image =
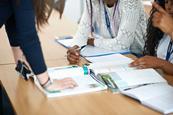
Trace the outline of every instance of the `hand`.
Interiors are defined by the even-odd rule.
[[[153,7],[157,9],[157,13],[156,11],[153,15],[152,23],[153,21],[153,26],[158,28],[160,29],[165,33],[169,35],[173,38],[173,17],[169,14],[160,6],[155,2],[153,3]]]
[[[163,66],[163,62],[164,60],[158,58],[153,56],[144,56],[144,57],[137,59],[128,66],[133,67],[135,67],[139,69],[152,68],[156,68],[154,69],[161,68]]]
[[[94,38],[88,38],[87,45],[95,46],[94,45]]]
[[[65,79],[58,80],[54,80],[52,84],[46,88],[48,89],[46,90],[53,91],[62,90],[70,88],[73,88],[77,86],[77,83],[71,78],[63,78]]]
[[[67,59],[70,63],[71,64],[75,64],[79,62],[80,58],[80,54],[78,48],[79,50],[79,46],[75,46],[77,45],[73,46],[73,47],[68,49],[67,54]]]

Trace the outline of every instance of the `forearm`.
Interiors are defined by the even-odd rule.
[[[160,67],[159,68],[161,69],[166,73],[173,75],[173,64],[167,61],[163,60],[160,62]]]

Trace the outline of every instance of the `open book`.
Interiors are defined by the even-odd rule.
[[[66,77],[71,78],[76,82],[78,86],[74,88],[68,89],[57,91],[52,92],[44,90],[40,85],[38,81],[35,76],[34,79],[35,83],[42,92],[48,97],[55,97],[71,95],[84,93],[91,92],[99,91],[107,89],[107,86],[98,82],[91,77],[89,73],[89,71],[87,67],[71,66],[65,66],[63,67],[58,67],[50,68],[48,69],[48,73],[50,77],[51,80],[57,79],[68,78]]]
[[[173,87],[169,85],[165,79],[153,69],[149,68],[150,69],[138,69],[129,67],[128,65],[131,61],[126,59],[126,61],[117,61],[97,62],[90,64],[89,68],[92,69],[97,79],[104,82],[112,92],[119,92],[123,94],[131,97],[137,100],[138,100],[144,105],[160,112],[165,114],[172,113],[173,113]]]
[[[125,54],[129,54],[130,52],[129,50],[125,50],[119,51],[117,52],[104,49],[92,46],[86,45],[88,46],[86,46],[81,50],[80,54],[84,57],[95,57],[100,56],[113,54],[118,53]],[[56,37],[55,41],[64,47],[67,48],[74,47],[72,46],[76,45],[81,43],[77,43],[76,44],[77,40],[74,40],[72,36],[66,36],[62,37]]]
[[[124,91],[120,92],[123,94],[131,97],[137,100],[138,100],[144,105],[160,112],[164,114],[166,114],[173,113],[173,87],[165,83],[161,84],[162,83],[158,84],[155,84],[147,85],[140,87]]]
[[[108,84],[112,87],[116,88],[121,91],[126,90],[133,88],[139,87],[145,85],[149,85],[155,83],[167,83],[167,81],[158,73],[153,69],[152,68],[146,69],[139,69],[133,68],[128,66],[129,63],[125,62],[120,64],[118,62],[112,63],[114,62],[96,62],[98,63],[94,63],[90,64],[89,68],[92,70],[95,75],[97,79],[103,79],[104,82],[105,80],[107,85]]]

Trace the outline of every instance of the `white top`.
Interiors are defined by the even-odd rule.
[[[102,0],[100,0],[100,4],[98,0],[91,0],[92,1],[93,9],[93,19],[92,24],[94,28],[93,37],[95,38],[94,43],[95,46],[98,47],[114,51],[129,50],[129,49],[133,52],[137,53],[141,53],[142,50],[143,52],[144,42],[145,42],[144,37],[143,37],[146,32],[147,22],[147,17],[144,11],[143,5],[140,0],[117,0],[119,1],[116,9],[116,14],[118,11],[118,18],[112,16],[114,8],[109,8],[106,6],[111,25],[112,31],[115,37],[113,38],[112,39],[106,25],[104,7]],[[74,40],[77,40],[77,45],[81,46],[86,44],[87,42],[88,37],[91,37],[91,26],[90,12],[88,9],[90,10],[90,6],[88,8],[85,4],[85,7],[81,21],[78,27],[78,30],[74,38],[77,38]],[[87,1],[89,5],[89,0],[85,0]]]
[[[164,35],[164,37],[160,40],[157,51],[157,57],[162,59],[166,60],[167,50],[171,39],[170,36],[166,35]],[[169,62],[173,63],[173,54],[172,54],[169,59]]]

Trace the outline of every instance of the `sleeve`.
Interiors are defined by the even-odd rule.
[[[134,40],[135,36],[135,32],[137,24],[139,19],[140,11],[140,5],[141,7],[139,0],[122,0],[122,2],[120,8],[121,11],[119,12],[122,12],[121,21],[118,32],[116,37],[112,39],[101,38],[101,36],[99,39],[95,39],[94,43],[95,45],[95,46],[107,49],[116,51],[129,49]]]
[[[86,1],[84,10],[81,18],[80,23],[78,27],[78,29],[74,37],[75,44],[74,45],[82,46],[87,44],[87,41],[91,31],[91,23],[90,14],[88,10],[89,9],[91,9],[87,7],[89,7],[89,0],[84,0]]]
[[[34,10],[32,2],[32,0],[20,0],[20,4],[16,4],[16,0],[12,0],[12,3],[14,12],[14,16],[16,23],[16,34],[17,32],[16,39],[20,42],[18,42],[24,54],[32,69],[34,73],[35,74],[37,75],[42,73],[46,71],[47,69],[46,65],[44,61],[43,54],[41,48],[40,42],[38,37],[35,25],[35,17]]]

